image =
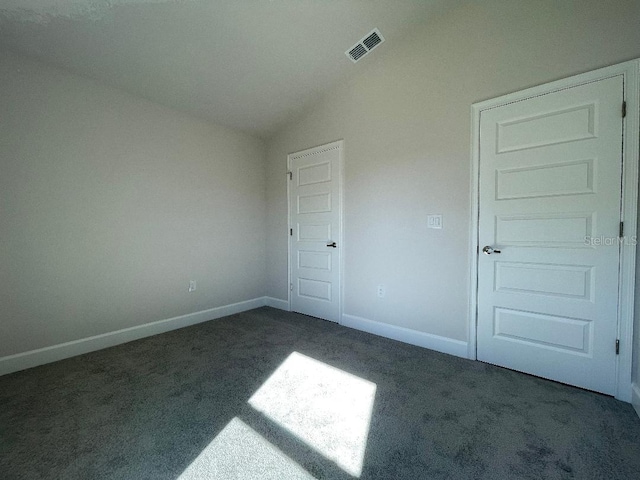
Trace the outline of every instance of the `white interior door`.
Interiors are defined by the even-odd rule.
[[[340,184],[342,149],[342,141],[289,155],[290,179],[289,183],[290,247],[290,296],[291,310],[338,323],[340,312],[340,257],[342,248],[341,241],[341,199]]]
[[[483,111],[480,118],[479,207],[479,228],[477,356],[479,360],[608,394],[615,394],[616,346],[618,309],[619,235],[621,212],[622,133],[623,77],[610,78],[542,95]]]

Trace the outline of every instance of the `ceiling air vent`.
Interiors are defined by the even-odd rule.
[[[378,29],[374,29],[374,30],[361,39],[360,41],[347,51],[344,53],[355,63],[364,56],[384,41],[384,38]]]

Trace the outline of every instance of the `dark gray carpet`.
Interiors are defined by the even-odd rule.
[[[103,479],[254,478],[354,478],[358,475],[341,466],[340,459],[327,454],[247,402],[294,351],[358,377],[360,386],[375,385],[375,395],[360,478],[392,479],[499,478],[552,479],[640,479],[640,421],[631,406],[615,399],[477,362],[473,362],[370,335],[327,322],[266,307],[10,375],[0,378],[0,479]],[[287,391],[274,408],[282,410],[300,379],[286,371],[279,382]],[[294,410],[323,407],[323,394],[296,404]],[[332,392],[328,381],[320,378],[314,388],[326,388],[326,395],[350,395],[343,386]],[[337,427],[316,421],[309,435],[322,439],[326,428]],[[344,405],[357,413],[357,399]],[[345,435],[354,433],[345,425]]]

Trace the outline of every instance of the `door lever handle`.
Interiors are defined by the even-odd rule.
[[[337,248],[337,246],[336,242],[331,242],[333,243],[328,243],[326,246],[328,247]]]
[[[482,250],[483,253],[487,255],[489,255],[493,253],[498,254],[502,253],[501,252],[501,250],[499,250],[495,249],[490,246],[484,246]]]

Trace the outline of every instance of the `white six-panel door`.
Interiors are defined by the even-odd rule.
[[[290,228],[290,294],[291,310],[335,322],[339,322],[340,310],[340,257],[342,249],[341,240],[341,206],[340,183],[342,141],[329,144],[289,155],[289,206]]]
[[[621,203],[623,77],[618,76],[534,97],[484,111],[480,118],[479,205],[478,236],[480,249],[487,248],[478,258],[478,297],[477,358],[483,361],[608,394],[615,394],[617,314],[618,310],[619,234]]]

